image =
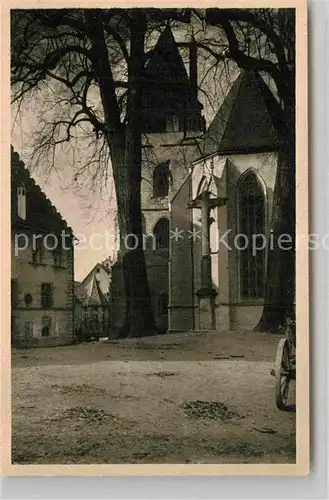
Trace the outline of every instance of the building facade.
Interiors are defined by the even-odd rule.
[[[82,282],[75,282],[75,333],[78,340],[90,340],[91,338],[98,339],[101,337],[108,337],[111,333],[111,300],[110,291],[112,264],[110,259],[109,259],[95,265]]]
[[[16,346],[47,346],[68,344],[73,341],[74,320],[73,316],[74,300],[73,286],[74,266],[74,238],[72,230],[50,202],[31,176],[18,154],[12,147],[11,158],[11,239],[12,243],[11,268],[11,334],[12,344]]]

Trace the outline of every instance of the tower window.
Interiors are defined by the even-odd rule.
[[[166,218],[161,218],[156,224],[153,232],[155,236],[156,242],[156,248],[159,249],[168,249],[169,247],[169,220]]]
[[[17,214],[22,220],[26,220],[26,189],[24,184],[23,183],[18,186],[17,191]]]
[[[265,235],[265,200],[262,188],[257,177],[254,172],[248,172],[238,184],[238,217],[239,233],[243,235],[239,244],[242,249],[245,245],[247,248],[239,250],[240,295],[243,299],[262,298],[264,295],[265,265],[265,249],[254,252],[252,242],[256,235]]]
[[[159,165],[154,169],[153,176],[153,198],[161,198],[167,196],[169,191],[170,171],[169,167],[169,163],[164,163]]]

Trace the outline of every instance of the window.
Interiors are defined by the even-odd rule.
[[[262,188],[256,175],[252,172],[248,172],[238,184],[238,219],[239,233],[245,236],[239,238],[238,244],[242,249],[245,245],[247,248],[239,250],[240,293],[242,298],[247,299],[258,298],[262,298],[264,294],[265,264],[265,250],[258,250],[253,256],[253,245],[251,244],[253,236],[260,235],[265,235],[265,200]]]
[[[33,338],[33,323],[29,321],[25,322],[25,340],[29,340],[29,339]]]
[[[14,308],[18,307],[18,298],[19,300],[18,291],[18,280],[16,279],[12,279],[11,282],[11,307]]]
[[[158,299],[158,314],[161,315],[167,315],[168,313],[168,303],[169,301],[168,294],[164,293],[160,293]]]
[[[42,337],[49,337],[51,333],[51,329],[52,323],[51,317],[47,316],[43,316],[42,319],[42,324],[41,333]]]
[[[42,239],[37,238],[39,239],[34,238],[33,242],[32,251],[32,262],[35,264],[42,264],[43,260],[43,255],[44,251]]]
[[[52,283],[42,283],[41,286],[41,307],[44,309],[49,309],[53,307],[53,287]]]
[[[24,184],[23,183],[18,186],[17,191],[17,214],[21,219],[26,220],[26,189]]]
[[[65,264],[65,258],[64,252],[62,248],[56,248],[57,249],[53,250],[54,266],[57,267],[63,267]]]
[[[156,224],[153,232],[155,236],[156,242],[156,249],[168,249],[169,247],[169,220],[166,218],[161,218]]]
[[[154,170],[153,175],[153,197],[158,198],[167,197],[169,190],[169,182],[171,177],[169,165],[169,162],[158,165]]]

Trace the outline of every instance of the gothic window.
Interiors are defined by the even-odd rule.
[[[161,198],[167,196],[169,191],[170,172],[169,163],[163,163],[159,165],[154,169],[153,176],[153,198]]]
[[[169,220],[166,218],[161,218],[156,224],[153,232],[155,236],[156,242],[156,248],[159,249],[168,249],[169,247]]]
[[[23,183],[18,186],[17,191],[17,214],[21,219],[26,220],[26,189],[24,184]]]
[[[238,196],[238,231],[241,236],[238,239],[238,243],[240,283],[240,294],[242,299],[251,299],[262,298],[264,294],[265,266],[265,249],[261,250],[253,251],[253,238],[257,238],[256,234],[265,236],[265,200],[263,190],[255,173],[250,171],[243,177],[239,183],[237,192]],[[261,240],[257,243],[257,247],[261,247]]]

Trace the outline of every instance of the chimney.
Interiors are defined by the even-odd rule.
[[[193,97],[197,100],[198,94],[198,84],[197,63],[197,45],[195,40],[193,36],[191,43],[189,45],[190,50],[189,51],[189,71],[190,83]]]

